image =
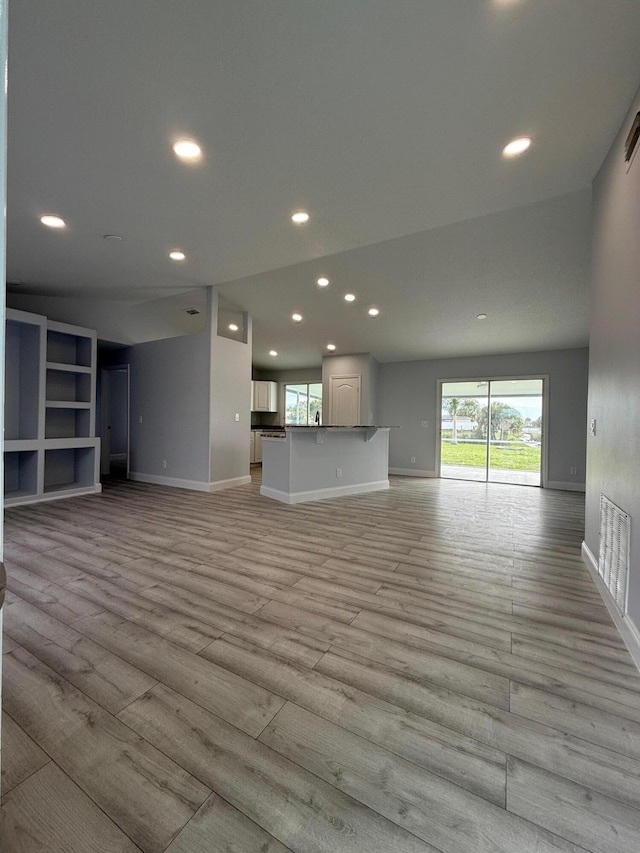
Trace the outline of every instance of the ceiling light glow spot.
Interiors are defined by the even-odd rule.
[[[354,294],[350,293],[348,293],[344,295],[344,300],[350,303],[354,302],[356,298]]]
[[[44,225],[50,228],[59,229],[65,228],[66,224],[64,220],[60,217],[56,215],[44,215],[40,218],[40,222]]]
[[[531,137],[522,137],[521,138],[517,138],[508,143],[503,149],[503,156],[508,158],[518,156],[528,150],[532,143]]]
[[[278,352],[274,350],[270,350],[269,353],[270,356],[272,357],[276,357],[278,354]]]
[[[195,162],[201,159],[202,151],[198,143],[191,139],[180,139],[174,143],[173,150],[176,156],[183,161],[191,162]]]
[[[228,326],[229,330],[234,331],[232,332],[237,332],[239,328],[237,324],[233,323],[230,323]]]
[[[174,261],[183,261],[187,258],[183,251],[178,250],[174,250],[169,253],[169,258]]]
[[[303,210],[299,210],[292,214],[291,219],[295,225],[303,225],[309,222],[310,217],[309,213]]]
[[[327,278],[323,276],[319,278],[318,277],[317,282],[318,286],[322,287],[323,288],[328,286],[330,282],[328,278]]]
[[[303,316],[299,313],[293,313],[291,318],[294,322],[298,323],[302,322]]]
[[[480,320],[486,320],[488,315],[485,313],[480,313],[477,315],[477,319]]]
[[[380,310],[376,307],[372,307],[368,309],[368,315],[371,317],[376,317],[380,314]]]
[[[337,345],[330,343],[328,345],[327,343],[326,349],[332,352],[335,351]]]

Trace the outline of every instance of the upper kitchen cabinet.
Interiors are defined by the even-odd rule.
[[[277,382],[260,380],[254,380],[252,383],[252,411],[257,412],[270,412],[274,413],[278,411],[278,387]]]

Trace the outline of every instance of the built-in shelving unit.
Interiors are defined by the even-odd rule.
[[[101,491],[99,475],[99,439],[95,437],[96,369],[96,335],[94,331],[51,321],[42,316],[7,308],[6,335],[4,463],[5,467],[4,497],[6,506]]]

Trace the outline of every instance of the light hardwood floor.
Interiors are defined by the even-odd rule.
[[[257,483],[210,495],[131,483],[113,483],[100,495],[11,509],[6,512],[7,602],[5,608],[3,758],[3,853],[105,853],[109,851],[167,853],[546,853],[638,853],[640,849],[640,678],[579,557],[583,514],[582,496],[516,486],[395,478],[390,491],[289,507],[260,497]]]

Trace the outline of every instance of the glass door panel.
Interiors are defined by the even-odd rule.
[[[495,380],[490,382],[490,428],[488,481],[537,486],[541,485],[542,406],[543,396],[543,379],[522,379],[518,380]]]
[[[488,460],[487,438],[488,382],[476,381],[442,383],[441,446],[441,477],[445,478],[486,481]]]
[[[441,442],[441,477],[446,478],[540,486],[542,469],[543,379],[518,379],[456,382],[442,382]]]

